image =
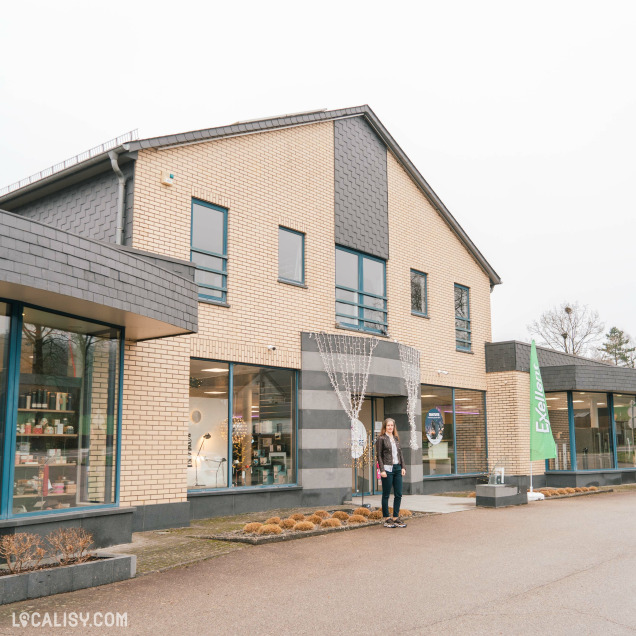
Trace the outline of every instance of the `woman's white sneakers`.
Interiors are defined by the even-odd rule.
[[[394,528],[397,527],[395,523],[392,520],[388,519],[384,521],[384,527],[390,528]]]
[[[394,519],[394,527],[398,527],[402,528],[407,527],[407,525],[401,518],[397,517],[398,518]]]

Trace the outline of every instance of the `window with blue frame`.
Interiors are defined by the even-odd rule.
[[[462,351],[471,351],[471,326],[470,313],[469,288],[455,283],[454,290],[455,315],[456,349]]]
[[[385,261],[347,248],[336,247],[336,320],[339,325],[358,330],[384,334],[387,332],[386,266]]]
[[[201,299],[226,303],[227,296],[227,209],[203,201],[192,199],[191,241],[191,261],[196,265],[195,280],[199,288],[199,295]]]
[[[427,297],[427,274],[411,269],[410,271],[411,293],[411,307],[412,313],[424,316],[428,316]]]
[[[282,227],[279,227],[278,264],[278,272],[279,280],[283,282],[287,282],[304,285],[304,234],[299,232]]]
[[[190,421],[188,435],[189,455],[188,459],[187,482],[189,490],[233,487],[284,486],[296,483],[296,454],[297,371],[288,369],[247,365],[198,359],[192,359],[190,369]]]
[[[118,328],[78,318],[26,306],[18,305],[12,319],[14,334],[9,366],[13,388],[9,410],[11,415],[6,424],[5,457],[12,458],[3,472],[13,489],[3,488],[3,508],[11,515],[30,514],[81,508],[94,505],[114,505],[117,501],[117,463],[120,423],[120,378],[123,334]]]

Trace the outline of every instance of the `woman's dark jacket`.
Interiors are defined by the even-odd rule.
[[[384,470],[385,465],[393,466],[392,447],[388,434],[383,435],[379,436],[376,442],[376,455],[380,470],[382,473]],[[400,444],[398,439],[394,437],[398,458],[398,462],[403,470],[405,467],[404,460]]]

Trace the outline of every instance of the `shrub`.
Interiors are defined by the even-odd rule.
[[[263,524],[257,522],[253,522],[245,525],[243,529],[244,533],[255,533],[261,528]]]
[[[0,556],[6,561],[8,568],[11,573],[17,573],[29,569],[37,569],[42,558],[46,555],[46,551],[42,548],[40,536],[29,533],[18,533],[10,535],[6,535],[0,538]]]
[[[314,525],[312,522],[306,521],[300,521],[294,525],[293,530],[296,531],[300,531],[304,532],[309,531],[314,529]]]
[[[91,556],[91,546],[93,545],[92,534],[82,528],[60,528],[46,536],[46,540],[50,548],[50,552],[57,560],[60,565],[66,565],[73,562],[80,563],[87,561]]]
[[[368,522],[366,517],[362,515],[355,514],[351,516],[350,516],[348,520],[349,525],[350,524],[356,524]]]
[[[281,518],[279,517],[270,517],[265,521],[265,525],[279,525],[281,522]]]
[[[584,492],[588,492],[589,490],[589,488],[587,487],[581,487],[581,491]]]
[[[330,517],[330,515],[327,511],[323,510],[318,510],[313,513],[313,514],[323,519]]]
[[[282,533],[282,530],[279,524],[266,524],[261,526],[258,530],[258,535],[277,535]]]
[[[584,492],[584,489],[581,487],[575,487],[574,489],[576,493]]]
[[[360,507],[355,510],[354,511],[353,515],[359,515],[364,517],[368,517],[371,513],[369,509],[362,507]]]
[[[592,487],[588,487],[588,490],[594,492],[594,491],[598,491],[599,489],[599,488],[595,486],[590,486]]]
[[[332,514],[332,518],[335,518],[340,520],[341,521],[347,521],[349,518],[349,514],[344,511],[336,511]]]
[[[324,519],[321,523],[321,527],[327,528],[336,527],[340,527],[342,524],[340,520],[336,518],[327,518],[329,519]]]
[[[563,488],[558,488],[560,489],[556,489],[555,492],[558,495],[562,495],[567,494],[567,489]]]
[[[402,509],[401,511],[400,509],[400,517],[411,517],[413,514],[410,510],[406,509]]]
[[[550,489],[545,489],[547,490],[542,490],[542,494],[547,498],[555,495],[555,491],[554,491]]]
[[[376,510],[372,512],[371,512],[369,516],[369,519],[374,520],[378,520],[383,518],[381,510]]]
[[[280,522],[280,526],[284,529],[293,529],[297,522],[292,518],[289,518],[285,519]]]
[[[301,513],[297,513],[290,515],[290,517],[289,518],[294,520],[297,521],[301,521],[305,520],[305,515]]]
[[[315,514],[311,514],[313,515],[308,516],[306,520],[315,524],[315,525],[319,525],[322,521],[322,517],[319,516]]]
[[[572,494],[576,492],[575,489],[570,487],[565,489],[567,494]]]

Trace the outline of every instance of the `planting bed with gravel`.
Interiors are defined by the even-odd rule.
[[[273,517],[257,522],[247,523],[242,529],[211,535],[209,539],[245,543],[254,545],[277,542],[352,530],[382,524],[384,520],[379,509],[357,508],[359,509],[316,510],[307,514],[297,513],[288,518]],[[426,516],[432,513],[422,513],[403,510],[400,516],[405,519]]]

